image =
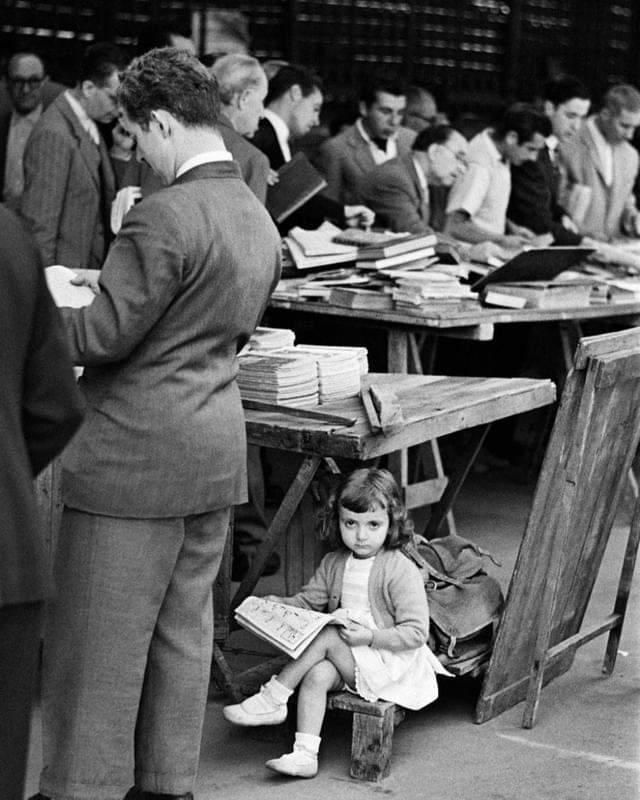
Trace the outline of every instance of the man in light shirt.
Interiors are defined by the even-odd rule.
[[[360,95],[359,107],[360,117],[355,123],[321,145],[317,160],[318,166],[328,183],[327,194],[339,202],[347,204],[362,202],[358,194],[358,184],[366,174],[379,164],[410,152],[415,133],[406,128],[400,128],[406,104],[405,88],[397,79],[386,75],[374,74],[363,85]]]
[[[23,158],[26,145],[33,128],[39,119],[46,105],[44,89],[48,82],[43,62],[36,54],[28,52],[19,52],[12,56],[7,64],[6,85],[10,106],[0,112],[0,172],[2,191],[0,198],[10,208],[17,210],[24,186]],[[56,94],[48,92],[47,99],[49,103]]]
[[[597,114],[588,118],[585,124],[571,142],[560,144],[561,158],[567,173],[566,205],[570,208],[577,204],[577,198],[583,197],[582,209],[574,215],[581,233],[602,241],[608,241],[626,234],[636,236],[640,235],[640,220],[633,193],[633,187],[638,171],[638,153],[630,143],[636,128],[640,125],[640,94],[634,86],[622,84],[612,87],[605,95],[603,106]]]
[[[550,119],[552,130],[536,161],[528,161],[518,166],[511,166],[512,187],[507,215],[514,223],[524,226],[536,234],[551,234],[555,245],[569,246],[579,244],[583,239],[569,214],[559,201],[559,195],[563,179],[563,172],[559,152],[560,145],[569,145],[577,135],[589,110],[590,96],[585,86],[571,76],[564,76],[546,83],[542,93],[543,111]]]
[[[116,187],[114,174],[106,147],[96,124],[112,122],[116,115],[116,94],[119,84],[119,70],[127,61],[119,49],[109,44],[97,44],[88,48],[83,58],[77,85],[58,96],[37,122],[27,144],[24,156],[24,191],[21,202],[21,213],[36,238],[45,265],[62,264],[71,268],[100,268],[106,255],[110,239],[110,210]]]
[[[484,241],[492,241],[504,247],[515,249],[532,242],[534,235],[527,229],[507,223],[507,208],[511,187],[510,165],[519,165],[527,161],[535,161],[540,151],[545,145],[545,139],[551,132],[551,126],[547,117],[530,105],[518,102],[509,108],[495,127],[484,130],[471,141],[468,154],[469,166],[466,172],[458,178],[451,191],[447,205],[446,232],[456,238],[473,243]]]

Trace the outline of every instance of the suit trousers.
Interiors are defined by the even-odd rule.
[[[43,665],[43,764],[39,791],[55,800],[120,800],[131,782],[144,791],[180,795],[194,790],[210,673],[213,634],[212,587],[217,574],[229,529],[229,508],[183,518],[153,519],[127,519],[102,516],[64,508],[55,562],[57,593],[47,612]]]
[[[0,797],[4,800],[23,800],[25,775],[28,755],[32,702],[34,694],[39,657],[44,601],[0,607]]]

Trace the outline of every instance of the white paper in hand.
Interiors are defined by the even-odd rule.
[[[112,231],[115,236],[120,230],[125,215],[136,202],[142,198],[141,189],[139,186],[126,186],[119,190],[112,203],[110,222]]]
[[[72,270],[61,265],[55,265],[45,268],[45,276],[49,290],[55,302],[58,307],[66,307],[79,308],[91,304],[95,296],[94,292],[87,286],[77,286],[70,283],[71,279],[76,277],[76,273]]]

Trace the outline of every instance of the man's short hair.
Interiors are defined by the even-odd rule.
[[[219,114],[219,98],[216,81],[196,57],[183,50],[175,48],[162,48],[153,50],[133,60],[123,74],[118,93],[118,101],[130,119],[146,129],[149,123],[152,110],[165,109],[187,127],[215,127]]]
[[[604,96],[603,107],[608,109],[613,116],[618,116],[623,110],[633,113],[640,111],[640,93],[634,86],[627,84],[619,84],[610,88]]]
[[[260,86],[266,80],[263,69],[257,59],[243,54],[229,54],[218,59],[210,70],[217,81],[220,99],[223,104],[229,105],[235,95],[250,89],[254,89]]]
[[[406,98],[407,109],[421,105],[423,98],[428,98],[435,103],[435,98],[432,93],[423,87],[416,85],[412,85],[407,87],[405,92]]]
[[[445,144],[451,137],[455,130],[452,126],[444,124],[438,124],[425,129],[418,134],[413,142],[412,149],[418,151],[426,152],[434,144]]]
[[[97,43],[87,48],[82,57],[78,79],[81,84],[86,79],[98,86],[103,86],[114,73],[122,70],[126,65],[128,59],[120,48],[110,43]]]
[[[406,89],[404,84],[398,76],[387,73],[382,73],[374,72],[363,80],[360,90],[359,99],[368,108],[376,102],[378,92],[384,92],[394,96],[406,96]]]
[[[269,82],[268,94],[265,100],[265,106],[281,97],[295,85],[299,85],[303,96],[307,97],[317,90],[322,92],[322,81],[315,73],[299,65],[287,65],[281,67]]]
[[[547,116],[528,103],[515,103],[507,109],[495,127],[495,132],[500,138],[504,138],[510,131],[514,131],[518,137],[518,143],[522,144],[531,140],[537,132],[545,138],[551,135],[551,122]]]
[[[544,85],[542,93],[542,99],[551,102],[555,107],[576,98],[586,100],[591,100],[590,93],[586,86],[575,77],[568,75],[563,75],[551,80]]]

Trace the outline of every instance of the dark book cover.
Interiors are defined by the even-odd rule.
[[[312,165],[303,153],[299,152],[278,170],[279,181],[274,185],[268,187],[266,202],[267,209],[276,222],[280,223],[308,201],[312,197],[328,185],[326,181]]]

